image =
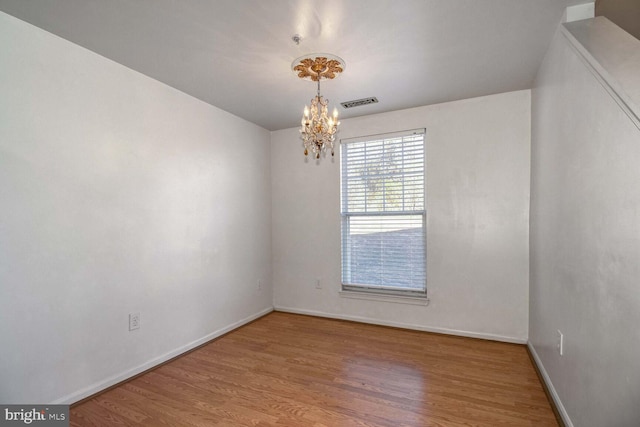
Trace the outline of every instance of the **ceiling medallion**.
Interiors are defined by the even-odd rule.
[[[304,155],[308,155],[310,150],[314,155],[316,159],[320,159],[320,154],[326,151],[328,146],[333,157],[334,153],[334,143],[339,124],[338,117],[338,110],[334,108],[332,116],[328,117],[328,101],[323,98],[320,93],[320,79],[333,79],[345,69],[345,63],[341,58],[327,54],[313,54],[301,57],[293,61],[292,68],[299,78],[317,82],[317,95],[312,99],[310,108],[305,106],[301,123],[300,133],[305,147]]]

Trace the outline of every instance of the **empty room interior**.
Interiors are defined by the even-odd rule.
[[[16,425],[42,405],[66,408],[66,425],[370,426],[551,425],[598,427],[640,426],[640,2],[633,0],[324,0],[117,0],[0,0],[0,400],[2,425]]]

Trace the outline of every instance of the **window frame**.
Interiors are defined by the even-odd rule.
[[[341,226],[341,292],[366,294],[369,295],[392,296],[427,299],[427,226],[426,173],[426,128],[419,128],[410,130],[369,135],[358,137],[341,139],[340,144],[340,204]],[[360,142],[370,142],[411,136],[413,135],[422,135],[422,190],[423,204],[422,209],[416,210],[390,211],[356,213],[350,212],[345,208],[346,186],[345,173],[344,169],[348,160],[344,156],[344,150],[343,145]],[[375,284],[345,283],[345,265],[350,261],[350,257],[344,253],[350,249],[345,237],[349,235],[349,228],[352,217],[374,217],[376,216],[422,216],[422,225],[424,262],[424,281],[421,289],[399,286],[388,286]],[[406,195],[403,189],[403,198]]]

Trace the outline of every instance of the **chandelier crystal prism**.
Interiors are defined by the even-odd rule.
[[[300,78],[317,82],[317,94],[311,101],[310,107],[305,106],[301,122],[300,132],[305,148],[304,153],[306,157],[311,152],[317,160],[328,148],[334,156],[334,147],[335,135],[340,124],[338,120],[338,110],[334,108],[332,115],[328,115],[328,100],[324,99],[320,92],[320,80],[325,79],[333,79],[343,71],[345,67],[344,61],[336,56],[325,54],[313,54],[296,59],[292,64],[292,68]]]

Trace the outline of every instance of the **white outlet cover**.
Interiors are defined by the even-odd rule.
[[[560,356],[563,356],[563,335],[561,331],[559,330],[557,330],[557,341],[556,346]]]
[[[133,313],[129,314],[129,331],[132,331],[140,328],[140,313]]]

